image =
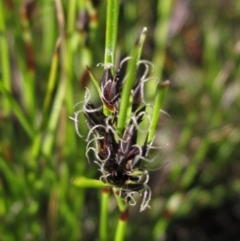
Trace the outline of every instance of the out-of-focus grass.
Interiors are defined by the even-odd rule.
[[[96,77],[101,78],[102,68],[95,68],[97,63],[104,62],[104,47],[106,2],[93,6],[90,1],[32,1],[27,5],[19,1],[0,1],[0,150],[0,231],[2,240],[97,240],[99,208],[99,192],[95,190],[83,190],[75,188],[70,182],[73,177],[84,175],[89,178],[98,178],[97,166],[92,163],[88,164],[85,155],[85,141],[76,136],[73,123],[68,117],[73,116],[75,103],[83,100],[84,87],[95,89],[86,76],[86,65],[90,66]],[[160,169],[150,173],[150,184],[153,190],[152,208],[142,213],[138,213],[138,207],[130,208],[130,220],[128,226],[127,239],[146,240],[158,240],[165,235],[173,220],[178,217],[189,217],[203,208],[220,206],[226,198],[236,199],[240,189],[239,148],[240,137],[239,116],[240,103],[239,58],[240,48],[238,22],[240,7],[238,1],[192,1],[191,5],[184,4],[188,1],[177,1],[164,10],[163,1],[126,1],[120,6],[117,59],[127,54],[144,25],[149,29],[142,55],[155,64],[155,74],[164,79],[170,79],[171,83],[164,108],[170,116],[162,115],[155,137],[156,145],[166,146],[153,153],[163,160],[157,160],[156,168]],[[118,218],[113,210],[116,204],[111,198],[109,219],[111,236]],[[83,116],[79,124],[80,132],[86,136],[87,131]],[[170,11],[170,23],[164,26],[168,21],[168,15],[166,11]],[[176,19],[177,13],[183,13],[181,19]],[[166,57],[162,66],[162,56]],[[162,36],[168,32],[168,37]]]

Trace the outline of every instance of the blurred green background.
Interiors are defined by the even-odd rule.
[[[163,147],[153,153],[158,159],[150,168],[150,183],[153,193],[150,209],[139,214],[139,206],[129,208],[129,221],[127,227],[126,240],[240,240],[240,96],[240,2],[233,0],[211,0],[207,1],[173,0],[128,1],[122,0],[120,6],[118,33],[117,62],[130,53],[131,48],[145,25],[149,29],[142,58],[151,61],[156,66],[152,75],[162,80],[169,79],[171,83],[163,108],[169,115],[162,114],[155,139],[155,145]],[[103,68],[95,66],[104,61],[106,1],[74,0],[44,0],[34,1],[0,0],[0,237],[0,241],[27,240],[98,240],[100,191],[93,189],[85,190],[75,187],[70,183],[73,177],[82,176],[99,179],[100,173],[96,164],[87,162],[85,155],[86,142],[76,135],[73,122],[67,117],[74,115],[74,104],[83,100],[86,85],[93,92],[94,88],[88,77],[86,65],[90,67],[95,76],[100,80]],[[113,237],[119,214],[113,194],[109,204],[109,237]],[[86,135],[88,130],[82,115],[79,126],[81,134]],[[92,94],[95,102],[100,100]]]

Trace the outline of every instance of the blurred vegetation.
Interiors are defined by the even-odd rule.
[[[143,51],[143,58],[152,61],[155,66],[154,76],[172,81],[163,109],[170,115],[162,115],[155,137],[155,145],[163,147],[154,153],[157,159],[150,175],[150,185],[153,191],[151,209],[139,214],[139,207],[130,207],[126,240],[239,240],[240,234],[238,228],[240,224],[240,163],[240,124],[240,38],[240,2],[232,0],[188,1],[190,0],[160,1],[130,1],[122,0],[120,4],[117,55],[118,62],[129,53],[143,26],[148,26],[148,34]],[[100,175],[95,164],[87,162],[85,155],[86,142],[76,135],[73,123],[68,117],[73,116],[75,103],[83,100],[86,85],[93,92],[94,88],[88,77],[86,65],[90,67],[95,76],[100,79],[102,74],[102,68],[95,65],[104,61],[106,1],[68,0],[44,0],[34,1],[0,0],[0,225],[1,241],[22,240],[98,240],[100,191],[93,189],[78,189],[71,184],[72,177],[81,176],[98,179]],[[109,237],[113,236],[118,216],[115,199],[111,197],[109,205]],[[199,217],[210,215],[215,217],[206,230],[203,224],[207,220]],[[86,136],[87,129],[83,116],[80,125],[80,132]],[[153,91],[150,85],[146,92]]]

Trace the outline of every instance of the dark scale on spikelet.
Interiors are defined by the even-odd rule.
[[[147,208],[151,197],[151,191],[147,184],[149,177],[148,172],[142,165],[142,160],[146,157],[150,147],[146,143],[142,146],[138,146],[137,142],[138,126],[143,120],[145,113],[146,106],[142,102],[142,88],[143,83],[139,81],[133,86],[131,93],[132,103],[131,112],[131,117],[129,123],[125,128],[121,135],[117,134],[116,127],[119,105],[121,97],[121,91],[123,87],[123,81],[120,77],[121,68],[119,68],[115,75],[112,75],[111,68],[106,68],[105,70],[100,84],[103,104],[111,113],[108,117],[103,114],[102,109],[97,108],[90,102],[85,103],[84,114],[91,133],[93,134],[96,141],[96,145],[94,148],[90,147],[95,152],[96,160],[95,162],[100,166],[100,170],[102,173],[101,180],[118,188],[120,197],[127,201],[130,205],[135,205],[136,202],[133,196],[136,192],[142,194],[142,201],[140,211],[142,211]]]
[[[118,108],[118,101],[120,97],[120,94],[122,86],[122,79],[120,79],[120,68],[114,76],[112,75],[111,70],[110,68],[106,68],[103,75],[101,83],[102,99],[103,102],[109,110],[113,112],[117,110]]]

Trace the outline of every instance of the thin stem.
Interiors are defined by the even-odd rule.
[[[116,45],[118,26],[119,4],[119,0],[108,0],[107,3],[107,14],[106,31],[105,48],[105,52],[104,61],[105,67],[109,65],[114,66],[115,60],[116,49]]]
[[[3,7],[3,1],[0,1],[0,32],[2,33],[0,39],[1,59],[2,73],[2,78],[5,90],[9,92],[11,91],[10,74],[10,67],[9,54],[7,41],[6,34],[4,14]],[[4,105],[3,105],[5,113],[6,114],[10,111],[10,107],[9,102],[5,99],[3,99],[3,101]]]
[[[108,0],[107,3],[107,9],[106,30],[105,49],[104,62],[105,68],[108,66],[114,66],[115,61],[116,45],[118,26],[119,3],[119,1],[117,0]],[[102,193],[101,213],[100,214],[100,228],[99,232],[100,232],[101,241],[105,241],[107,238],[107,227],[108,205],[108,201],[109,195],[105,194],[104,190]],[[103,111],[105,115],[108,115],[109,113],[108,109],[103,105]],[[99,92],[101,98],[101,92],[100,88],[97,88],[100,93]],[[92,75],[91,77],[93,81],[95,79]],[[95,82],[96,87],[98,87],[98,84],[97,86]]]
[[[150,129],[148,137],[147,143],[151,143],[154,137],[155,133],[155,132],[159,118],[160,114],[160,112],[163,102],[164,98],[166,94],[167,88],[169,86],[170,82],[168,80],[160,83],[159,84],[156,93],[155,102],[154,104],[154,108],[152,116],[152,120],[150,125]]]
[[[126,202],[121,198],[119,196],[119,189],[115,188],[113,189],[115,197],[116,198],[119,209],[121,212],[125,212],[126,211],[128,206]]]
[[[184,152],[184,151],[192,136],[192,134],[193,126],[196,121],[198,117],[198,112],[194,111],[193,111],[189,113],[186,118],[185,125],[181,134],[178,141],[178,152],[180,153]],[[175,162],[173,163],[171,173],[169,174],[169,178],[172,183],[177,181],[182,171],[182,167],[181,162],[179,158],[176,158]]]
[[[47,15],[49,17],[45,17],[41,19],[43,25],[42,28],[44,38],[42,40],[42,55],[47,59],[51,57],[51,53],[52,53],[55,43],[57,28],[55,18],[55,10],[53,7],[49,7],[50,1],[48,0],[43,0],[42,2],[42,6],[43,16]]]
[[[101,207],[100,222],[99,231],[100,235],[100,239],[101,241],[105,241],[108,240],[108,232],[106,232],[108,224],[108,205],[109,193],[109,189],[105,188],[103,188],[101,194]]]
[[[87,70],[89,74],[90,78],[93,82],[93,83],[95,86],[97,90],[100,97],[101,97],[102,94],[101,91],[99,84],[97,80],[93,74],[88,66],[87,65]]]
[[[90,179],[85,177],[76,177],[78,178],[73,178],[72,181],[73,185],[74,185],[81,188],[109,188],[112,186],[106,183],[103,183],[102,181],[94,179]]]
[[[39,125],[38,130],[35,136],[32,147],[32,155],[33,157],[37,157],[41,148],[41,141],[43,137],[43,132],[41,131],[44,126],[45,121],[48,121],[46,120],[48,117],[47,112],[50,108],[51,99],[52,97],[53,91],[55,87],[56,83],[57,70],[59,59],[59,52],[61,41],[59,40],[56,45],[53,57],[52,58],[51,66],[50,71],[47,88],[46,94],[44,99],[43,110],[43,117],[41,122]]]
[[[52,60],[51,66],[50,73],[48,81],[47,90],[44,100],[43,110],[45,114],[50,105],[50,102],[53,91],[56,84],[57,68],[59,60],[59,52],[61,41],[60,39],[59,39],[56,44],[55,50],[53,55]]]
[[[125,233],[128,217],[127,209],[125,210],[120,212],[119,220],[118,222],[117,229],[115,235],[114,241],[123,241],[124,239]]]
[[[209,146],[210,139],[209,135],[208,135],[203,138],[202,139],[201,143],[194,155],[191,159],[191,163],[189,165],[187,169],[184,173],[180,181],[180,183],[181,187],[186,188],[188,188],[191,184],[199,168],[200,163],[204,160],[204,156],[205,157],[210,145]],[[221,113],[217,108],[216,111],[212,113],[210,125],[210,129],[214,129],[219,124],[222,119]]]
[[[0,92],[4,97],[4,98],[8,103],[12,110],[16,116],[21,125],[31,139],[34,137],[34,131],[30,122],[27,118],[25,114],[21,108],[18,103],[13,97],[9,91],[7,91],[3,83],[0,80]]]
[[[159,0],[157,8],[158,20],[155,31],[155,40],[156,46],[155,55],[153,58],[153,62],[156,67],[157,65],[157,68],[155,68],[154,75],[157,76],[161,81],[163,71],[166,48],[168,43],[167,40],[168,40],[169,26],[169,22],[172,6],[173,0],[164,1],[160,0]],[[153,84],[149,84],[147,87],[147,95],[151,97],[154,93],[154,88]]]
[[[67,30],[68,34],[72,34],[74,30],[75,25],[76,7],[76,0],[70,0],[69,2],[68,15],[68,19],[67,24],[68,22]]]
[[[119,190],[115,188],[114,189],[114,194],[117,201],[120,212],[120,214],[119,218],[115,235],[115,241],[120,241],[124,240],[125,233],[127,221],[128,219],[128,205],[123,199],[119,197]]]
[[[66,71],[65,67],[64,62],[66,55],[66,45],[64,29],[65,29],[65,21],[63,13],[62,5],[60,0],[56,0],[57,17],[59,26],[59,30],[61,37],[61,46],[60,50],[61,56],[61,74],[59,86],[53,104],[52,109],[48,123],[46,136],[42,146],[42,150],[44,154],[48,157],[50,156],[51,150],[53,146],[54,139],[57,126],[60,115],[61,108],[64,100],[66,91],[67,83]]]
[[[107,10],[106,29],[105,49],[104,60],[104,68],[106,68],[110,66],[114,66],[115,61],[116,47],[117,36],[118,26],[119,5],[119,0],[108,0],[107,3]],[[103,111],[105,115],[109,115],[109,110],[105,107],[107,106],[103,105]]]
[[[134,84],[134,80],[135,80],[134,76],[136,71],[138,61],[140,58],[142,49],[146,36],[147,29],[148,28],[144,27],[140,36],[133,49],[131,54],[131,58],[129,60],[126,73],[127,73],[126,79],[123,88],[119,113],[118,121],[117,126],[117,132],[121,135],[122,132],[126,124],[127,114],[129,106],[130,98],[131,94],[131,90]]]
[[[30,118],[33,120],[35,117],[36,104],[35,103],[36,98],[35,97],[35,61],[33,45],[32,36],[30,29],[30,25],[27,13],[26,6],[23,5],[22,8],[20,18],[21,23],[22,27],[22,35],[24,42],[25,46],[26,64],[27,71],[24,77],[25,81],[23,82],[24,86],[24,91],[25,93],[23,97],[25,102],[25,105],[28,110],[29,115],[30,113]]]

